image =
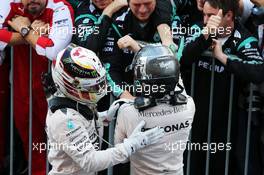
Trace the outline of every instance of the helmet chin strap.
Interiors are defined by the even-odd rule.
[[[89,104],[85,104],[87,105],[90,110],[91,108],[91,112],[92,110],[97,116],[97,111],[98,113],[97,109],[97,105],[92,103],[87,103]]]
[[[170,100],[170,104],[174,106],[177,105],[182,105],[187,103],[187,98],[184,94],[183,96],[184,87],[178,83],[176,86],[180,89],[177,91],[172,91],[172,95],[171,93],[170,98],[171,96]]]
[[[176,86],[180,89],[177,91],[171,91],[174,92],[176,94],[182,94],[184,90],[184,87],[178,83],[177,84]]]

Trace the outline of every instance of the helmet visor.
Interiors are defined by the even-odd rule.
[[[105,90],[107,85],[105,77],[104,77],[103,81],[102,81],[99,83],[95,85],[89,86],[82,86],[84,87],[80,90],[82,91],[92,93],[98,93],[102,91],[103,90]]]

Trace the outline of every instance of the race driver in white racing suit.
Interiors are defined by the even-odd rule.
[[[137,97],[134,101],[129,102],[122,105],[118,112],[115,134],[115,144],[122,143],[125,138],[130,137],[133,132],[133,130],[143,119],[146,123],[144,129],[145,131],[158,126],[162,127],[165,133],[164,137],[154,144],[138,151],[130,157],[131,169],[130,167],[131,175],[183,175],[183,153],[186,147],[195,111],[195,106],[192,98],[186,94],[179,76],[180,70],[178,61],[170,49],[164,46],[145,46],[136,54],[130,67],[134,69],[134,83],[136,87]]]
[[[58,54],[56,61],[52,66],[52,77],[57,91],[48,98],[49,108],[46,121],[46,129],[49,140],[49,149],[48,159],[53,168],[48,175],[94,175],[98,171],[105,169],[116,164],[124,162],[129,156],[139,149],[156,142],[164,135],[163,130],[157,127],[151,130],[144,132],[140,132],[145,123],[141,121],[131,136],[122,143],[115,145],[115,147],[100,151],[100,136],[99,131],[102,125],[100,121],[110,120],[114,115],[120,103],[115,102],[110,107],[108,111],[100,113],[96,111],[96,104],[106,93],[106,72],[104,68],[95,53],[87,49],[72,44]]]

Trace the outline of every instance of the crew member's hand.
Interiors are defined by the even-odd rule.
[[[117,43],[119,48],[121,49],[125,49],[126,48],[134,52],[136,52],[140,50],[140,46],[139,45],[131,36],[127,35],[119,39]]]
[[[35,20],[31,25],[32,28],[36,34],[40,35],[38,36],[48,35],[50,30],[49,28],[49,24],[44,22],[40,20]]]
[[[211,36],[215,37],[217,36],[217,32],[220,25],[222,21],[223,16],[223,12],[221,8],[220,10],[219,10],[217,15],[211,15],[207,23],[205,29],[206,27],[207,32],[204,34],[206,39],[209,37],[210,34]]]
[[[115,0],[111,3],[104,9],[103,14],[108,16],[111,17],[112,17],[112,15],[123,7],[128,6],[128,4],[127,0]]]
[[[11,26],[15,31],[20,33],[22,28],[25,27],[29,27],[31,24],[30,20],[26,17],[21,16],[17,16],[13,18],[12,18],[11,22],[9,19],[8,23],[10,27]]]
[[[122,8],[123,7],[128,6],[128,1],[126,0],[114,0],[113,3],[114,5],[118,10]]]
[[[124,140],[124,143],[123,143],[128,153],[128,155],[130,155],[135,152],[135,151],[157,142],[164,136],[164,129],[157,127],[150,129],[144,132],[142,132],[142,128],[144,127],[145,123],[145,121],[141,121],[136,127],[132,133],[128,138]]]
[[[222,48],[222,45],[220,41],[215,39],[213,39],[213,46],[212,44],[213,52],[213,56],[217,59],[223,64],[226,65],[227,60],[227,56],[224,52],[223,54]]]

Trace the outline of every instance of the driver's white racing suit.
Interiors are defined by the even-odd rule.
[[[186,95],[187,99],[187,104],[172,106],[168,104],[158,104],[157,106],[149,108],[140,112],[135,108],[133,103],[129,104],[130,103],[123,104],[120,108],[118,114],[116,127],[115,134],[115,143],[121,143],[123,139],[129,136],[137,124],[143,119],[146,123],[144,129],[147,130],[156,126],[159,126],[163,128],[165,132],[165,136],[158,142],[154,144],[142,149],[138,151],[130,157],[131,169],[130,167],[131,175],[162,175],[166,174],[175,175],[183,175],[183,153],[185,149],[192,123],[195,111],[195,106],[192,98]]]
[[[52,166],[52,169],[49,173],[49,175],[56,175],[60,174],[67,175],[94,175],[96,171],[102,170],[108,167],[124,161],[128,158],[129,155],[125,149],[124,145],[122,144],[117,145],[113,148],[108,149],[103,151],[98,151],[100,146],[99,141],[98,132],[102,130],[102,127],[98,126],[96,120],[87,120],[78,112],[73,109],[68,108],[64,108],[52,113],[49,109],[46,121],[47,128],[46,129],[48,135],[49,141],[49,149],[48,159]]]

